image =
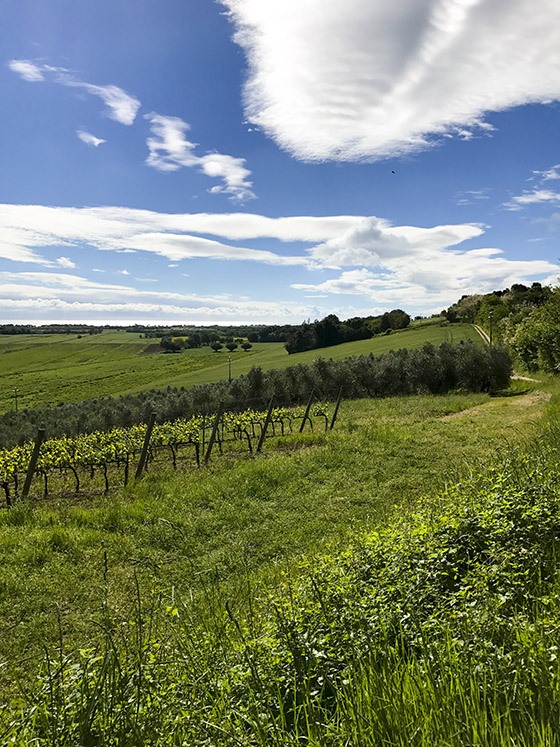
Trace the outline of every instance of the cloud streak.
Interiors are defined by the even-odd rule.
[[[73,74],[64,68],[41,64],[27,60],[14,60],[8,61],[8,67],[27,82],[40,82],[49,79],[57,83],[68,87],[81,89],[92,95],[99,97],[107,107],[106,113],[109,118],[124,125],[132,125],[141,105],[139,100],[116,85],[97,85],[82,81]]]
[[[146,140],[149,152],[146,162],[149,166],[163,172],[172,172],[184,167],[196,167],[207,176],[222,179],[223,183],[210,188],[211,193],[224,193],[234,200],[242,202],[256,197],[252,189],[252,182],[247,178],[252,174],[246,167],[246,160],[228,155],[212,152],[199,156],[194,152],[197,145],[185,137],[191,126],[178,117],[166,116],[155,113],[145,115],[151,126],[152,136]]]
[[[528,103],[547,103],[560,99],[560,8],[556,0],[517,0],[513,3],[477,0],[398,0],[388,3],[377,0],[331,0],[321,3],[296,0],[221,0],[228,10],[235,29],[234,39],[246,53],[249,69],[244,95],[247,119],[294,156],[306,161],[376,159],[401,155],[431,146],[443,136],[467,139],[486,134],[493,129],[484,115]]]
[[[79,139],[87,145],[97,148],[100,145],[106,142],[106,140],[97,137],[90,133],[86,131],[81,130],[77,130],[76,133]]]

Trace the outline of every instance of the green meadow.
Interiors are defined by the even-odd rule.
[[[152,389],[163,389],[169,386],[185,387],[227,379],[229,374],[228,356],[231,360],[232,378],[245,373],[253,366],[259,366],[266,370],[311,362],[318,357],[338,359],[353,355],[380,354],[396,348],[417,348],[428,342],[437,345],[444,341],[456,342],[462,339],[471,339],[480,342],[480,338],[472,326],[465,323],[446,326],[433,325],[312,351],[288,355],[282,343],[256,343],[249,352],[235,351],[230,355],[224,350],[216,354],[208,347],[188,350],[178,354],[162,354],[157,349],[158,341],[143,339],[132,333],[110,331],[90,336],[44,335],[0,336],[0,413],[15,407],[14,389],[18,388],[18,408],[31,408],[104,396],[112,396]]]

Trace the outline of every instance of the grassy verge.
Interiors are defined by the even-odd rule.
[[[546,397],[518,381],[517,396],[455,395],[346,402],[339,426],[332,434],[291,438],[287,450],[271,450],[259,460],[219,461],[206,473],[152,475],[133,490],[78,506],[62,502],[3,513],[0,534],[2,561],[2,668],[31,687],[30,674],[44,658],[42,643],[62,642],[60,656],[45,668],[45,693],[24,731],[9,727],[12,743],[27,744],[34,734],[46,744],[294,744],[303,738],[314,745],[368,744],[366,724],[392,699],[390,687],[401,687],[407,702],[424,665],[423,659],[402,654],[411,648],[404,625],[408,618],[419,651],[427,613],[412,595],[405,619],[397,604],[420,584],[437,624],[440,569],[434,587],[427,587],[420,568],[430,569],[430,555],[418,569],[423,544],[441,560],[437,536],[430,545],[421,538],[439,530],[446,509],[459,529],[444,542],[449,549],[462,534],[463,508],[469,506],[478,488],[444,492],[446,486],[496,458],[496,446],[510,447],[535,431]],[[475,742],[430,740],[437,732],[397,730],[393,712],[383,738],[390,744],[466,744]],[[369,597],[383,582],[394,591],[393,616],[373,631],[378,609]],[[344,636],[372,630],[379,648],[364,650],[344,644]],[[286,577],[271,606],[258,604],[256,587],[274,589],[283,573]],[[427,684],[414,702],[426,717],[431,701]],[[433,640],[442,658],[451,617]],[[371,531],[400,524],[398,530],[383,540],[371,539]],[[324,658],[333,665],[320,682],[318,665]],[[308,568],[296,570],[293,561],[305,553]],[[346,550],[350,536],[369,537]],[[459,605],[479,598],[456,594]],[[384,555],[395,560],[369,570]],[[388,571],[400,569],[403,574],[398,584]],[[320,559],[338,543],[343,550]],[[395,670],[399,676],[392,680],[380,675]],[[384,690],[373,687],[388,680]]]

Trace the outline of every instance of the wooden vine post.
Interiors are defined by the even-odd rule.
[[[213,426],[206,453],[204,461],[206,465],[210,458],[213,447],[216,437],[221,418],[223,413],[224,406],[223,402],[220,402],[214,421]]]
[[[24,485],[22,492],[22,499],[27,498],[30,489],[33,476],[37,463],[40,451],[40,449],[45,437],[45,429],[39,428],[37,434],[33,450],[28,467]]]
[[[332,430],[334,426],[337,416],[341,401],[342,397],[342,386],[339,390],[337,399],[334,412],[333,415],[330,425],[330,430]]]
[[[140,478],[144,469],[145,465],[151,436],[155,422],[156,414],[155,412],[151,413],[151,414],[148,422],[140,458],[135,475],[136,479]]]
[[[274,399],[273,395],[270,400],[266,417],[265,422],[262,428],[256,452],[260,453],[262,449],[266,435],[266,433],[272,417]]]
[[[303,432],[306,420],[310,420],[309,415],[310,410],[313,402],[314,391],[312,390],[309,398],[299,431],[299,434]]]

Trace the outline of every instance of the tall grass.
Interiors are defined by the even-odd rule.
[[[248,588],[221,600],[217,579],[209,573],[195,605],[187,589],[182,599],[174,589],[164,595],[155,589],[149,602],[138,597],[130,611],[110,608],[111,571],[103,574],[107,592],[99,623],[100,635],[96,646],[75,653],[60,647],[46,651],[40,689],[28,696],[17,715],[4,723],[3,744],[21,745],[299,745],[322,747],[397,745],[557,746],[560,717],[559,666],[560,584],[557,569],[560,546],[560,429],[551,422],[531,444],[504,448],[498,464],[448,488],[383,531],[360,533],[346,549],[301,564],[298,574],[287,574],[277,590],[263,598]]]

